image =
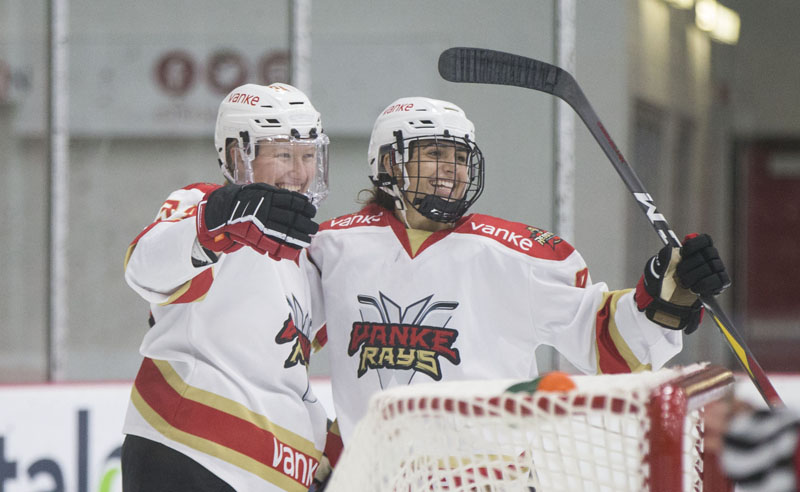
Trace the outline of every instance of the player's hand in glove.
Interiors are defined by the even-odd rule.
[[[232,253],[244,245],[277,259],[281,258],[296,260],[301,249],[309,245],[311,236],[317,232],[319,226],[311,220],[316,213],[316,209],[305,195],[262,183],[243,185],[227,185],[207,193],[198,206],[197,225],[198,240],[203,247],[214,252]]]
[[[635,297],[638,309],[644,312],[648,319],[666,328],[684,331],[688,334],[696,330],[702,318],[703,306],[697,296],[709,296],[716,295],[729,286],[730,280],[723,263],[709,235],[687,235],[681,248],[666,246],[661,249],[658,254],[648,260],[643,274],[636,288]]]

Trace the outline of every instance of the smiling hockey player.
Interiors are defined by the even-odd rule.
[[[551,345],[584,373],[616,373],[659,368],[681,350],[683,332],[696,330],[703,310],[696,294],[718,294],[730,281],[708,235],[689,238],[682,248],[665,248],[650,260],[638,288],[611,292],[604,283],[593,283],[581,254],[557,235],[528,225],[476,213],[466,214],[483,191],[485,160],[475,140],[474,126],[459,107],[449,102],[420,97],[405,97],[394,102],[376,118],[368,150],[372,197],[361,211],[325,222],[300,260],[307,262],[314,300],[314,322],[327,325],[319,340],[327,339],[336,416],[345,446],[371,395],[387,387],[435,381],[501,378],[532,378],[537,376],[536,347]]]
[[[126,435],[122,452],[123,489],[127,492],[167,492],[307,490],[318,466],[325,440],[326,413],[310,389],[307,368],[310,342],[313,337],[309,288],[295,259],[319,227],[311,220],[327,191],[327,138],[322,132],[319,115],[303,92],[283,83],[264,86],[249,84],[234,89],[220,104],[214,139],[226,185],[192,184],[169,195],[155,220],[131,244],[126,260],[125,278],[129,285],[151,305],[150,327],[139,350],[144,358],[133,388],[124,428]]]

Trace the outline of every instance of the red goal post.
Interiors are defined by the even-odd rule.
[[[367,415],[357,425],[332,476],[327,491],[531,491],[675,492],[680,491],[723,491],[731,489],[719,473],[715,461],[704,448],[704,405],[732,394],[734,378],[728,369],[704,364],[631,374],[572,377],[578,388],[567,392],[509,392],[505,390],[520,380],[467,381],[411,385],[381,392],[372,398]]]

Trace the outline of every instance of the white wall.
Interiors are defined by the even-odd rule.
[[[246,52],[252,64],[268,49],[285,49],[287,1],[225,3],[203,1],[127,3],[76,0],[70,1],[72,113],[100,120],[72,122],[79,131],[71,144],[69,337],[66,375],[74,380],[132,377],[138,363],[138,345],[146,329],[147,306],[122,281],[122,260],[128,242],[151,220],[168,191],[194,181],[218,181],[211,142],[213,107],[221,96],[212,93],[204,79],[197,79],[194,97],[171,103],[199,107],[190,132],[173,119],[174,132],[150,128],[124,107],[140,108],[161,100],[147,56],[170,48],[189,49],[201,62],[205,53],[231,47]],[[553,97],[524,89],[447,83],[438,77],[435,62],[441,50],[454,45],[478,46],[509,51],[552,62],[554,0],[507,0],[499,3],[474,0],[406,1],[377,0],[372,2],[314,2],[312,21],[312,95],[331,137],[331,196],[319,212],[322,220],[354,210],[357,191],[368,186],[365,158],[369,128],[380,110],[401,95],[428,95],[458,102],[476,124],[479,142],[487,158],[487,189],[474,210],[553,229]],[[667,7],[663,0],[598,0],[578,3],[576,78],[624,155],[632,159],[633,101],[640,99],[661,106],[671,115],[693,117],[697,128],[689,179],[690,213],[670,221],[679,233],[702,229],[730,241],[728,168],[726,144],[731,134],[800,133],[800,115],[797,84],[798,39],[793,22],[800,14],[798,1],[775,0],[768,9],[744,0],[727,2],[742,14],[742,39],[736,49],[714,45],[692,27],[690,16]],[[35,380],[44,378],[46,326],[47,187],[46,146],[37,134],[20,130],[19,119],[31,122],[27,128],[43,128],[44,4],[6,0],[0,2],[0,58],[14,75],[9,90],[0,94],[0,159],[3,230],[15,232],[0,235],[0,311],[0,380]],[[584,255],[595,279],[616,288],[632,287],[643,262],[659,244],[609,163],[580,121],[576,121],[576,246]],[[712,326],[687,342],[696,358],[725,359],[726,350]],[[663,211],[673,218],[675,172],[665,166],[657,184],[646,183]],[[733,104],[719,110],[720,82],[727,83]],[[627,236],[648,237],[646,247],[630,248]],[[137,131],[125,134],[125,117]],[[722,254],[732,251],[723,239]]]
[[[589,266],[593,281],[605,281],[611,289],[633,288],[638,278],[627,276],[624,267],[627,253],[624,243],[626,210],[636,204],[606,156],[580,120],[576,118],[576,235],[574,242]],[[630,110],[628,74],[632,67],[632,61],[628,54],[628,26],[631,14],[624,1],[603,0],[598,2],[578,2],[576,25],[577,45],[575,76],[603,124],[624,155],[629,156],[629,139],[628,118]]]
[[[733,120],[737,136],[797,136],[800,132],[800,72],[800,34],[795,23],[800,16],[800,2],[793,0],[773,0],[766,4],[745,0],[728,0],[729,6],[740,12],[742,19],[741,38],[730,67],[734,74],[730,88],[733,107]]]
[[[70,77],[73,139],[70,152],[69,333],[66,350],[66,376],[71,379],[102,379],[134,376],[138,363],[138,346],[147,326],[147,306],[122,281],[122,260],[128,244],[151,220],[169,191],[195,181],[219,181],[212,146],[213,112],[206,109],[212,93],[202,71],[207,54],[230,47],[254,59],[269,47],[285,48],[287,2],[240,1],[223,6],[217,2],[148,2],[132,6],[108,1],[98,8],[92,0],[70,1]],[[518,89],[457,85],[440,80],[436,69],[439,52],[453,45],[482,46],[511,51],[549,60],[552,53],[552,1],[505,1],[502,6],[476,1],[378,1],[366,5],[361,2],[315,2],[312,17],[312,98],[331,137],[331,196],[318,215],[324,219],[355,210],[355,193],[369,185],[366,175],[366,144],[374,117],[393,100],[404,95],[424,95],[452,100],[462,106],[477,125],[479,142],[487,158],[487,188],[476,210],[549,228],[551,223],[552,100]],[[0,323],[5,337],[18,343],[0,346],[0,379],[42,379],[45,374],[47,201],[41,198],[26,206],[29,197],[47,196],[46,146],[40,137],[44,119],[43,12],[29,16],[19,0],[0,3],[7,23],[16,26],[0,35],[0,56],[16,72],[31,72],[30,86],[17,88],[2,107],[0,121],[8,130],[1,169],[8,178],[1,186],[9,209],[17,211],[13,227],[24,229],[24,235],[0,237],[0,248],[11,252],[2,286],[4,314]],[[187,94],[167,103],[152,71],[157,55],[172,49],[187,50],[199,64],[196,83]],[[159,113],[159,104],[181,109]],[[14,163],[36,164],[36,173]]]

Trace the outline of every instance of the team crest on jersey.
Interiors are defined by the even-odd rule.
[[[531,232],[530,238],[538,243],[543,246],[548,245],[554,250],[559,243],[564,242],[561,238],[550,232],[531,226],[527,226],[527,230]]]
[[[302,308],[296,298],[292,295],[292,299],[286,299],[290,307],[291,312],[284,323],[282,328],[275,338],[276,343],[281,344],[294,343],[290,354],[283,364],[285,368],[293,367],[299,363],[307,367],[309,362],[311,344],[309,340],[312,325],[310,316],[304,313]]]
[[[353,323],[347,353],[352,357],[358,355],[359,361],[357,375],[361,378],[369,369],[377,372],[382,389],[397,384],[407,384],[418,371],[436,380],[441,380],[441,358],[457,366],[461,362],[459,350],[453,346],[458,336],[458,330],[446,327],[452,317],[452,311],[459,307],[457,302],[432,302],[433,295],[429,296],[404,307],[379,292],[379,298],[365,295],[358,295],[362,320]]]

